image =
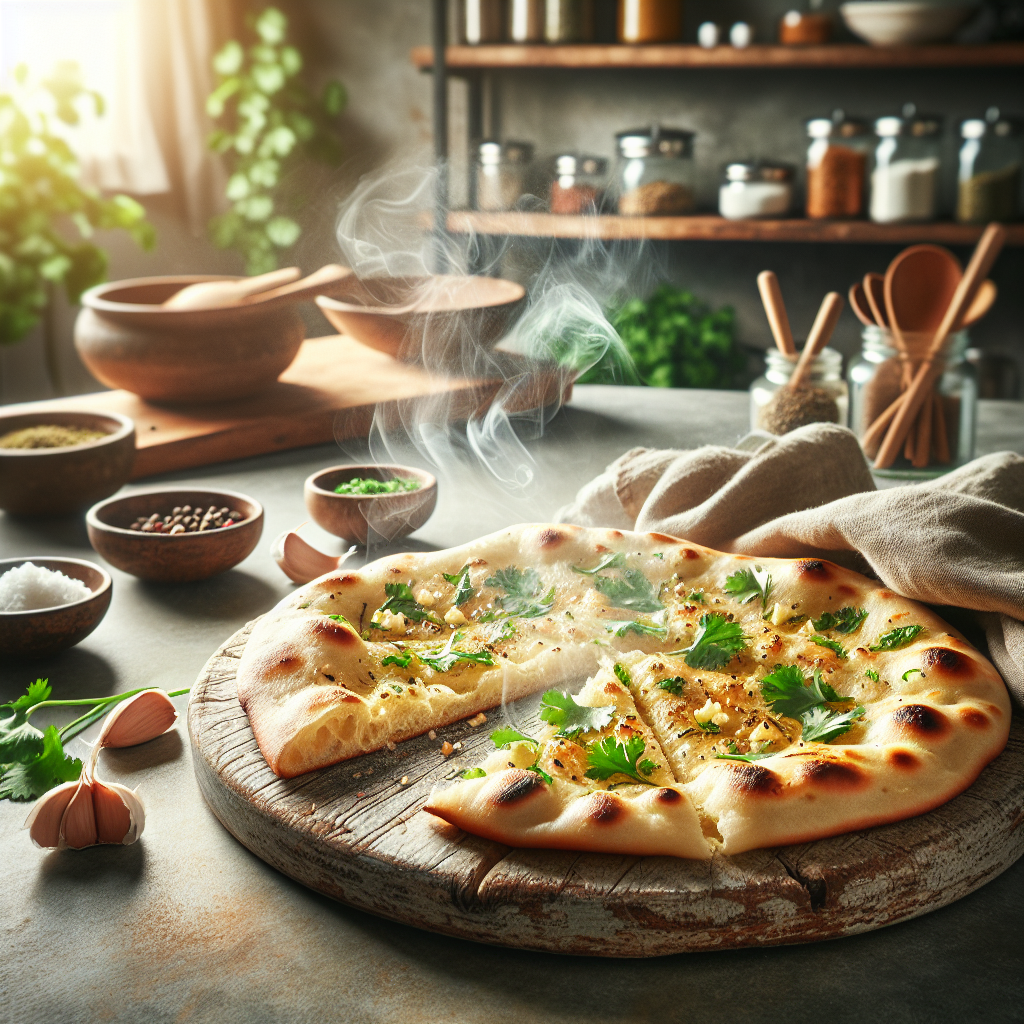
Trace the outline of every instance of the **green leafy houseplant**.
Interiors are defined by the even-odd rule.
[[[210,233],[215,246],[236,249],[243,255],[248,273],[259,274],[276,268],[278,251],[294,246],[302,230],[292,215],[302,206],[299,197],[285,188],[285,178],[306,157],[337,165],[342,153],[334,122],[346,104],[346,92],[339,81],[329,81],[318,98],[298,78],[304,62],[297,48],[286,43],[287,19],[278,9],[269,6],[251,23],[258,40],[246,50],[236,39],[229,42],[216,54],[213,64],[219,82],[207,102],[207,110],[217,127],[209,139],[209,147],[225,159],[230,175],[226,190],[232,208],[211,220]]]
[[[0,94],[0,345],[18,342],[38,323],[51,298],[50,289],[62,284],[70,302],[76,303],[84,290],[106,279],[107,254],[89,239],[96,229],[120,228],[128,231],[143,248],[152,248],[156,235],[141,205],[124,194],[106,198],[81,183],[78,163],[68,143],[54,132],[54,119],[70,126],[79,123],[82,100],[91,105],[98,117],[105,111],[102,96],[84,87],[78,67],[72,62],[61,62],[49,78],[34,86],[24,64],[15,69],[15,90]],[[55,365],[51,358],[51,377]]]

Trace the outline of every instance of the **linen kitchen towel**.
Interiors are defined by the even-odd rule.
[[[632,449],[579,491],[575,501],[556,514],[559,522],[666,533],[723,551],[775,557],[821,556],[872,576],[898,593],[926,603],[974,610],[985,634],[991,656],[1017,702],[1024,705],[1024,457],[1008,452],[985,456],[932,481],[878,490],[857,440],[851,431],[831,424],[815,424],[766,441],[754,450],[709,446],[687,451]]]

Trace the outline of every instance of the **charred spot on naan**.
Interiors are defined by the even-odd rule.
[[[343,649],[355,649],[364,643],[353,626],[346,621],[339,621],[326,616],[311,620],[310,631],[313,636]]]
[[[667,788],[663,788],[656,791],[655,798],[658,803],[669,805],[673,805],[680,802],[683,798],[681,793],[675,789]]]
[[[783,787],[782,781],[777,774],[762,765],[754,764],[733,764],[727,769],[730,773],[729,783],[732,789],[745,796],[752,797],[773,797],[781,794]]]
[[[839,791],[850,791],[862,788],[870,783],[870,774],[850,762],[830,757],[817,757],[803,762],[799,769],[799,779],[819,789]]]
[[[950,731],[950,723],[946,716],[939,710],[923,704],[903,704],[893,713],[892,720],[901,730],[919,739],[938,739]]]
[[[922,660],[929,670],[940,678],[952,679],[973,676],[978,672],[973,659],[967,657],[948,647],[929,647],[923,653]]]
[[[556,548],[560,546],[568,539],[565,534],[558,530],[553,528],[545,528],[540,533],[538,537],[538,545],[542,550],[546,550]]]
[[[981,730],[987,729],[992,723],[990,719],[980,709],[968,707],[959,710],[959,716],[964,725],[972,729]]]
[[[833,563],[818,559],[798,559],[794,565],[794,569],[799,577],[816,582],[827,582],[833,579],[838,573],[838,568]]]
[[[587,819],[599,825],[610,825],[620,820],[626,813],[626,809],[620,799],[610,793],[601,791],[593,793],[587,800],[585,815]]]
[[[895,768],[907,771],[915,770],[922,766],[922,760],[914,753],[908,750],[896,748],[889,751],[887,755],[888,763]]]
[[[679,543],[679,539],[666,534],[655,532],[647,534],[651,539],[658,543],[676,544]]]
[[[496,806],[506,807],[523,802],[543,789],[545,784],[537,773],[523,769],[512,768],[504,772],[498,781],[498,785],[490,797],[490,802]]]

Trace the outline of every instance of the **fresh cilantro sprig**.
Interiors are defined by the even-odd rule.
[[[869,679],[875,682],[878,682],[880,678],[878,672],[872,669],[867,669],[865,672],[865,676]]]
[[[414,656],[421,662],[436,672],[445,673],[449,671],[459,662],[468,662],[492,666],[496,663],[490,651],[469,652],[455,649],[453,645],[464,638],[463,633],[453,633],[444,646],[438,649],[422,651],[414,651],[408,648],[400,648],[398,653],[390,654],[381,659],[382,666],[391,665],[407,668]]]
[[[455,574],[441,573],[445,580],[450,584],[456,587],[454,606],[460,606],[466,603],[474,597],[476,592],[470,581],[470,567],[467,563]]]
[[[640,613],[648,613],[660,611],[665,607],[658,599],[653,585],[641,571],[634,569],[624,569],[620,576],[594,575],[595,588],[605,596],[613,607],[631,610]]]
[[[499,570],[492,576],[485,579],[484,585],[505,590],[506,594],[498,599],[497,603],[502,615],[509,617],[533,618],[546,615],[554,605],[555,591],[554,585],[545,592],[545,585],[537,571],[533,567],[521,572],[516,566],[510,566]],[[490,621],[500,617],[498,613],[491,612],[480,617],[480,621]]]
[[[837,654],[841,659],[848,659],[848,652],[839,642],[819,634],[815,634],[810,637],[811,642],[817,645],[831,650]]]
[[[65,754],[60,735],[56,727],[51,725],[41,735],[41,748],[37,754],[18,763],[8,764],[0,782],[0,799],[30,800],[42,795],[55,786],[78,779],[82,771],[82,761]]]
[[[413,656],[413,652],[407,649],[396,653],[385,656],[381,661],[381,666],[396,665],[402,668],[407,668],[411,663]]]
[[[517,628],[514,622],[510,619],[504,619],[491,626],[486,636],[486,642],[490,644],[494,644],[510,638],[517,632]]]
[[[689,602],[705,604],[705,595],[703,590],[693,590],[687,595],[686,600]]]
[[[435,614],[418,603],[410,586],[404,583],[386,583],[384,587],[387,599],[375,614],[375,618],[385,612],[400,613],[407,619],[416,622],[429,621],[439,625],[441,621]]]
[[[727,576],[724,586],[725,592],[736,598],[741,604],[745,604],[759,596],[762,601],[762,611],[767,608],[770,593],[773,586],[771,575],[759,565],[755,565],[752,569],[744,569]]]
[[[624,743],[613,736],[606,737],[589,748],[587,762],[589,766],[585,774],[587,778],[601,781],[606,780],[618,774],[624,775],[636,782],[648,785],[657,785],[646,777],[659,766],[649,759],[641,759],[646,747],[644,738],[634,733]]]
[[[685,655],[684,661],[689,667],[717,670],[725,667],[734,656],[745,648],[747,639],[739,623],[729,621],[720,613],[706,613],[701,616],[698,632],[692,645],[688,648],[671,652],[672,655]]]
[[[668,678],[661,680],[657,684],[659,688],[675,696],[681,696],[686,681],[683,677],[675,676],[677,677]]]
[[[849,634],[857,630],[867,617],[868,613],[866,609],[848,606],[842,608],[835,612],[824,612],[821,617],[811,619],[815,631],[820,632],[833,630],[843,634]]]
[[[615,706],[591,707],[579,705],[571,695],[553,688],[542,695],[540,709],[540,719],[557,726],[557,735],[574,738],[582,732],[599,731],[609,725],[615,713]]]
[[[618,637],[623,637],[630,633],[642,636],[652,636],[662,640],[667,639],[667,626],[635,620],[613,620],[606,623],[606,631]]]
[[[829,742],[851,729],[857,719],[864,715],[866,709],[862,706],[858,706],[848,712],[840,713],[824,707],[817,707],[806,713],[802,718],[803,724],[802,739],[806,741]]]
[[[869,647],[869,650],[874,652],[895,650],[909,644],[923,631],[924,626],[917,624],[907,626],[897,627],[879,637],[875,645]]]
[[[606,555],[596,566],[590,569],[586,569],[576,566],[572,566],[573,571],[580,574],[593,576],[606,569],[614,569],[625,568],[626,564],[625,555],[620,552],[612,554]]]
[[[815,670],[811,679],[806,680],[800,667],[778,665],[761,683],[762,695],[775,713],[800,720],[802,727],[802,739],[806,741],[828,742],[852,728],[855,720],[866,712],[861,705],[848,712],[838,712],[827,705],[848,701],[825,681],[819,670]]]
[[[716,753],[715,758],[750,763],[756,762],[758,760],[773,756],[772,752],[768,751],[754,752],[752,751],[746,754],[739,753],[736,743],[732,740],[728,746],[728,753]]]
[[[613,667],[613,671],[615,675],[623,685],[629,687],[632,682],[631,676],[627,668],[620,663],[615,663]]]
[[[703,721],[694,718],[694,720],[702,732],[710,734],[719,734],[721,730],[719,726],[710,719]]]
[[[508,749],[513,742],[524,742],[532,746],[537,755],[534,762],[526,768],[539,776],[548,784],[552,783],[552,777],[538,765],[541,749],[541,745],[539,741],[525,735],[510,727],[495,729],[489,736],[497,749]]]

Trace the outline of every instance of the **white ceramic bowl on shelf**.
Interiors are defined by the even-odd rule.
[[[977,7],[976,2],[926,2],[922,0],[859,0],[842,4],[840,10],[843,20],[852,33],[874,46],[889,46],[938,42],[949,39]]]

